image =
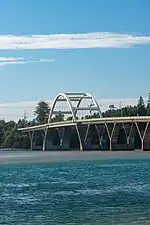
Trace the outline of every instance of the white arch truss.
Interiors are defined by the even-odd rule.
[[[93,110],[98,112],[100,118],[101,117],[102,117],[101,111],[99,106],[97,102],[92,96],[91,94],[87,93],[59,93],[55,98],[53,101],[49,116],[48,121],[48,123],[51,123],[52,121],[52,117],[55,113],[55,106],[58,101],[66,101],[68,104],[70,111],[69,111],[72,115],[73,122],[74,121],[76,121],[76,117],[78,110]],[[94,106],[94,108],[90,106],[82,107],[80,107],[81,102],[85,99],[89,99],[93,101],[92,102]],[[78,125],[77,124],[75,125],[77,134],[79,139],[80,147],[81,152],[83,149],[83,142],[81,138],[81,135],[79,131]],[[78,102],[77,103],[75,108],[72,103],[74,101]],[[58,113],[57,110],[56,113]],[[46,136],[46,133],[45,134]],[[44,147],[43,148],[44,150]]]
[[[48,121],[48,123],[50,123],[52,119],[52,115],[53,116],[56,103],[58,102],[61,97],[65,98],[63,99],[66,100],[70,109],[70,111],[72,114],[74,121],[75,119],[75,115],[74,111],[70,98],[64,93],[59,93],[55,98],[52,104],[52,105],[49,116]]]
[[[50,123],[55,112],[55,107],[57,102],[60,101],[66,101],[68,104],[70,111],[69,111],[72,115],[73,120],[75,121],[76,119],[77,112],[80,110],[93,110],[98,112],[100,118],[101,116],[102,118],[102,114],[99,106],[95,98],[93,98],[91,94],[87,93],[59,93],[55,98],[53,101],[49,116],[48,121],[48,123]],[[84,99],[89,99],[93,102],[93,106],[92,107],[90,106],[80,107],[81,103]],[[78,102],[75,108],[72,103],[74,101]]]
[[[94,110],[98,111],[99,116],[102,117],[102,114],[99,106],[95,98],[94,99],[92,95],[88,93],[84,93],[81,97],[77,104],[77,106],[75,112],[75,116],[77,113],[77,111],[81,108],[79,108],[81,103],[84,99],[88,97],[90,99],[91,99],[95,107]],[[92,108],[91,109],[89,105],[88,107],[86,108],[91,110]]]

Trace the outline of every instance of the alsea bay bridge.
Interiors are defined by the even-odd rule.
[[[150,116],[119,117],[113,117],[103,118],[99,105],[95,98],[93,98],[91,94],[87,93],[59,93],[55,98],[52,104],[50,111],[48,120],[46,124],[45,124],[17,129],[23,132],[28,132],[30,139],[30,149],[53,150],[66,150],[77,149],[81,151],[86,150],[133,150],[137,149],[146,150],[150,150]],[[92,112],[97,112],[95,113],[100,117],[96,118],[85,119],[85,117],[78,117],[78,112],[88,111],[91,115]],[[53,117],[61,112],[64,115],[71,115],[70,120],[66,120],[59,122],[53,122]],[[57,103],[61,102],[67,104],[67,110],[61,111],[57,109]]]

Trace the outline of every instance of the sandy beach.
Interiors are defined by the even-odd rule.
[[[97,160],[118,159],[137,159],[142,158],[140,159],[146,158],[150,158],[150,151],[143,152],[139,151],[117,151],[111,152],[107,151],[101,152],[103,151],[86,151],[82,152],[78,151],[44,151],[46,152],[40,151],[14,151],[10,151],[6,150],[8,151],[0,151],[0,164],[17,163],[44,163],[65,162],[71,161],[88,160]]]

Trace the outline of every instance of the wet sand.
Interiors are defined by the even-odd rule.
[[[21,163],[45,163],[66,162],[71,161],[90,160],[94,160],[121,159],[140,159],[138,158],[145,159],[150,158],[150,151],[140,152],[142,151],[111,151],[113,152],[105,151],[86,151],[82,152],[78,151],[44,151],[46,152],[40,151],[29,151],[31,150],[25,151],[12,151],[6,150],[8,151],[0,151],[0,164],[7,164],[14,163],[12,164]]]

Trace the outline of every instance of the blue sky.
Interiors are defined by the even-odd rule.
[[[109,98],[112,99],[133,99],[141,96],[146,97],[150,91],[150,65],[149,61],[150,55],[150,28],[149,24],[150,18],[150,0],[87,0],[78,0],[74,1],[68,0],[63,1],[59,0],[14,0],[2,0],[0,4],[0,76],[1,83],[0,98],[0,103],[17,102],[23,102],[36,101],[41,99],[46,100],[53,99],[58,92],[82,92],[89,92],[99,99]]]

